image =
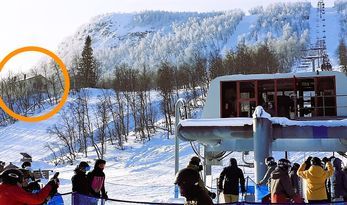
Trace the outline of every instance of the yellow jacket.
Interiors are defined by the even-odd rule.
[[[322,167],[313,165],[307,170],[305,172],[305,168],[306,164],[304,163],[301,165],[297,172],[298,176],[306,180],[306,194],[307,200],[326,200],[327,198],[326,188],[325,183],[326,180],[333,175],[334,171],[332,164],[328,161],[326,165],[328,170],[324,170]]]

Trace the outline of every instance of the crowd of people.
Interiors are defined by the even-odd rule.
[[[332,201],[347,201],[347,170],[343,169],[341,159],[333,157],[321,159],[317,157],[309,157],[300,165],[296,163],[292,165],[290,161],[286,159],[281,159],[276,162],[272,156],[265,159],[267,170],[263,178],[256,184],[258,186],[267,184],[270,194],[262,200],[266,203],[301,203],[305,202],[312,203],[328,203]],[[203,169],[200,158],[193,156],[189,162],[188,166],[180,171],[176,176],[175,183],[180,189],[180,194],[186,198],[187,204],[206,205],[212,205],[213,201],[219,193],[223,193],[224,197],[225,203],[231,203],[238,202],[240,192],[245,195],[246,191],[244,172],[238,167],[236,158],[231,158],[228,166],[223,169],[218,179],[217,194],[208,190],[202,180],[200,174]],[[43,204],[49,201],[57,192],[59,185],[59,178],[53,177],[43,188],[35,178],[32,171],[30,162],[24,162],[20,168],[5,167],[5,163],[0,162],[0,204],[16,205],[33,204]],[[74,205],[97,205],[99,199],[109,199],[105,190],[105,175],[103,171],[106,164],[106,160],[98,159],[95,163],[93,170],[90,171],[90,167],[88,163],[84,161],[80,162],[75,169],[72,179],[72,200]]]
[[[0,162],[0,205],[10,205],[43,204],[51,205],[57,202],[51,199],[56,195],[59,185],[58,172],[49,181],[44,187],[40,183],[40,179],[35,179],[33,171],[32,171],[30,162],[24,162],[21,166],[21,168],[17,168],[11,164],[6,167],[4,162]],[[94,168],[91,172],[88,162],[81,161],[74,171],[74,174],[72,178],[72,200],[74,205],[97,205],[100,198],[104,199],[108,199],[107,193],[105,190],[105,175],[103,171],[105,167],[106,161],[101,159],[97,159]]]
[[[317,157],[309,157],[300,165],[297,163],[292,164],[288,159],[281,159],[276,162],[273,157],[269,157],[264,160],[267,166],[267,170],[263,178],[255,185],[259,186],[267,184],[270,194],[263,198],[263,203],[304,203],[317,204],[327,203],[335,201],[343,201],[347,202],[347,169],[342,169],[342,160],[338,158],[333,157],[321,159]],[[182,169],[176,176],[175,184],[179,186],[181,195],[186,198],[187,204],[208,205],[214,204],[212,200],[215,196],[208,191],[202,182],[199,173],[202,169],[199,158],[193,156],[187,168]],[[217,189],[224,194],[225,203],[239,202],[239,195],[240,189],[242,194],[246,193],[245,180],[244,174],[238,166],[236,158],[231,158],[228,166],[224,168],[219,177],[218,185]]]
[[[281,203],[289,203],[287,202],[301,203],[305,202],[312,203],[328,203],[334,201],[347,201],[347,170],[342,170],[342,160],[338,158],[332,157],[329,158],[325,157],[322,160],[317,157],[308,157],[301,165],[294,163],[291,167],[291,163],[286,159],[281,159],[276,163],[273,157],[269,157],[264,160],[268,168],[266,173],[263,179],[259,181],[258,185],[267,184],[271,193],[269,199],[264,198],[264,202]]]
[[[282,203],[294,202],[295,203],[303,203],[304,201],[310,203],[327,203],[338,200],[345,201],[347,200],[347,175],[342,169],[342,163],[341,159],[333,157],[328,158],[324,157],[322,160],[317,157],[309,157],[300,165],[294,162],[293,167],[288,159],[281,159],[276,163],[273,157],[267,157],[265,161],[268,168],[266,173],[263,179],[259,181],[258,185],[267,184],[271,193],[268,199],[265,197],[263,202]]]

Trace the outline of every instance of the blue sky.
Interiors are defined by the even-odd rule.
[[[15,49],[20,47],[32,45],[43,47],[55,51],[58,45],[65,37],[73,34],[80,25],[88,22],[90,18],[97,15],[110,12],[128,12],[148,10],[187,11],[201,11],[199,12],[226,10],[237,8],[247,11],[250,8],[261,5],[266,6],[274,2],[283,2],[284,0],[244,0],[240,1],[236,0],[29,0],[10,0],[0,2],[1,11],[0,16],[1,33],[0,40],[0,59]],[[39,54],[35,55],[23,54],[22,57],[17,57],[10,62],[5,68],[12,67],[25,70],[36,62]],[[333,6],[333,0],[325,1],[327,6]],[[310,0],[315,7],[317,0]],[[293,2],[297,0],[285,0],[287,2]]]

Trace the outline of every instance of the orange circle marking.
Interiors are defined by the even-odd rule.
[[[0,73],[6,63],[13,57],[18,54],[25,52],[29,52],[33,51],[42,53],[47,55],[54,59],[54,60],[59,66],[63,74],[64,80],[64,86],[65,86],[63,95],[60,101],[56,107],[49,112],[43,115],[39,116],[29,117],[20,115],[16,113],[12,110],[8,108],[6,104],[4,102],[1,96],[0,97],[0,106],[7,114],[16,119],[19,120],[27,122],[37,122],[45,120],[51,117],[60,111],[62,107],[63,107],[67,100],[70,88],[70,80],[68,72],[65,65],[61,59],[56,55],[52,52],[46,49],[39,47],[33,46],[29,46],[27,47],[23,47],[15,50],[8,54],[0,63]]]

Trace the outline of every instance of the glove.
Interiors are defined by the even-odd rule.
[[[57,192],[59,185],[59,180],[57,179],[53,179],[49,181],[48,184],[49,185],[53,188],[52,189],[50,193],[51,196],[54,196]]]
[[[108,199],[108,197],[107,193],[103,193],[105,194],[102,194],[102,198],[106,200]]]
[[[208,192],[208,195],[213,199],[217,198],[216,197],[216,194],[213,192]]]

